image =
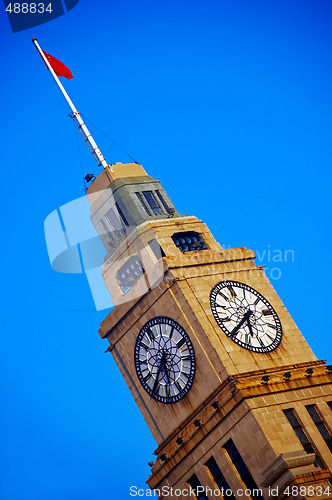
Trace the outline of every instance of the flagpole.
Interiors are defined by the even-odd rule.
[[[105,169],[108,165],[94,140],[76,108],[60,81],[42,50],[39,45],[36,38],[33,38],[32,41],[46,65],[51,72],[62,93],[70,107],[73,113],[70,115],[73,119],[82,135],[86,143],[91,151],[99,166],[103,166]]]

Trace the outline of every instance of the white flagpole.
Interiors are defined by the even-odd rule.
[[[92,153],[98,164],[104,168],[106,168],[108,165],[94,140],[76,108],[70,98],[50,64],[39,45],[36,38],[33,38],[32,41],[46,65],[51,72],[61,91],[69,105],[73,113],[71,116],[77,125],[79,130]]]

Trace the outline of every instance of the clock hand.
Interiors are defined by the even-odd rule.
[[[169,378],[169,374],[167,368],[165,364],[163,364],[163,369],[165,381],[167,385],[170,385]]]
[[[245,314],[240,322],[230,333],[230,335],[235,335],[237,332],[241,327],[249,318],[252,313],[251,309],[250,311],[249,309]]]
[[[160,363],[157,373],[157,375],[152,389],[153,393],[154,391],[155,393],[158,386],[159,382],[159,376],[162,368],[164,364],[165,357],[165,353],[163,353]]]
[[[167,353],[164,353],[164,359],[161,360],[161,362],[163,373],[165,380],[166,384],[169,385],[171,384],[171,378],[169,369],[168,369],[166,361],[167,361]]]
[[[249,320],[249,316],[247,319],[247,323],[249,330],[251,336],[254,336],[255,335],[252,329],[252,326]]]
[[[164,363],[164,368],[165,368],[164,370],[165,380],[167,384],[168,385],[172,384],[171,383],[170,371],[169,370],[167,367],[166,363]]]

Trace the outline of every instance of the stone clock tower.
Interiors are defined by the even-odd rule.
[[[332,498],[332,368],[317,360],[264,273],[263,268],[254,264],[254,252],[245,248],[222,249],[204,223],[195,217],[179,214],[159,182],[148,175],[139,164],[116,164],[106,168],[91,184],[87,193],[91,206],[91,218],[108,252],[103,267],[103,278],[116,306],[101,324],[100,336],[108,340],[111,352],[158,445],[148,484],[162,498],[170,497],[207,499],[274,498]]]

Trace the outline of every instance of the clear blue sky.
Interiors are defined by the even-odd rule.
[[[96,311],[85,276],[56,273],[50,268],[43,229],[44,219],[58,207],[83,195],[81,155],[84,175],[100,171],[80,136],[80,155],[68,107],[30,41],[35,35],[43,48],[69,66],[75,79],[63,82],[79,110],[142,163],[148,173],[161,181],[178,210],[204,220],[222,246],[254,248],[269,277],[275,267],[273,284],[318,358],[332,363],[330,307],[331,192],[332,40],[332,1],[279,0],[131,1],[82,1],[66,15],[38,28],[13,34],[0,3],[1,77],[2,245],[2,318],[4,323],[1,353],[2,405],[1,417],[0,500],[104,500],[129,498],[129,485],[145,487],[155,443],[110,355],[103,353],[107,346],[96,333],[107,311]],[[108,162],[127,161],[127,157],[92,127],[90,127]]]

